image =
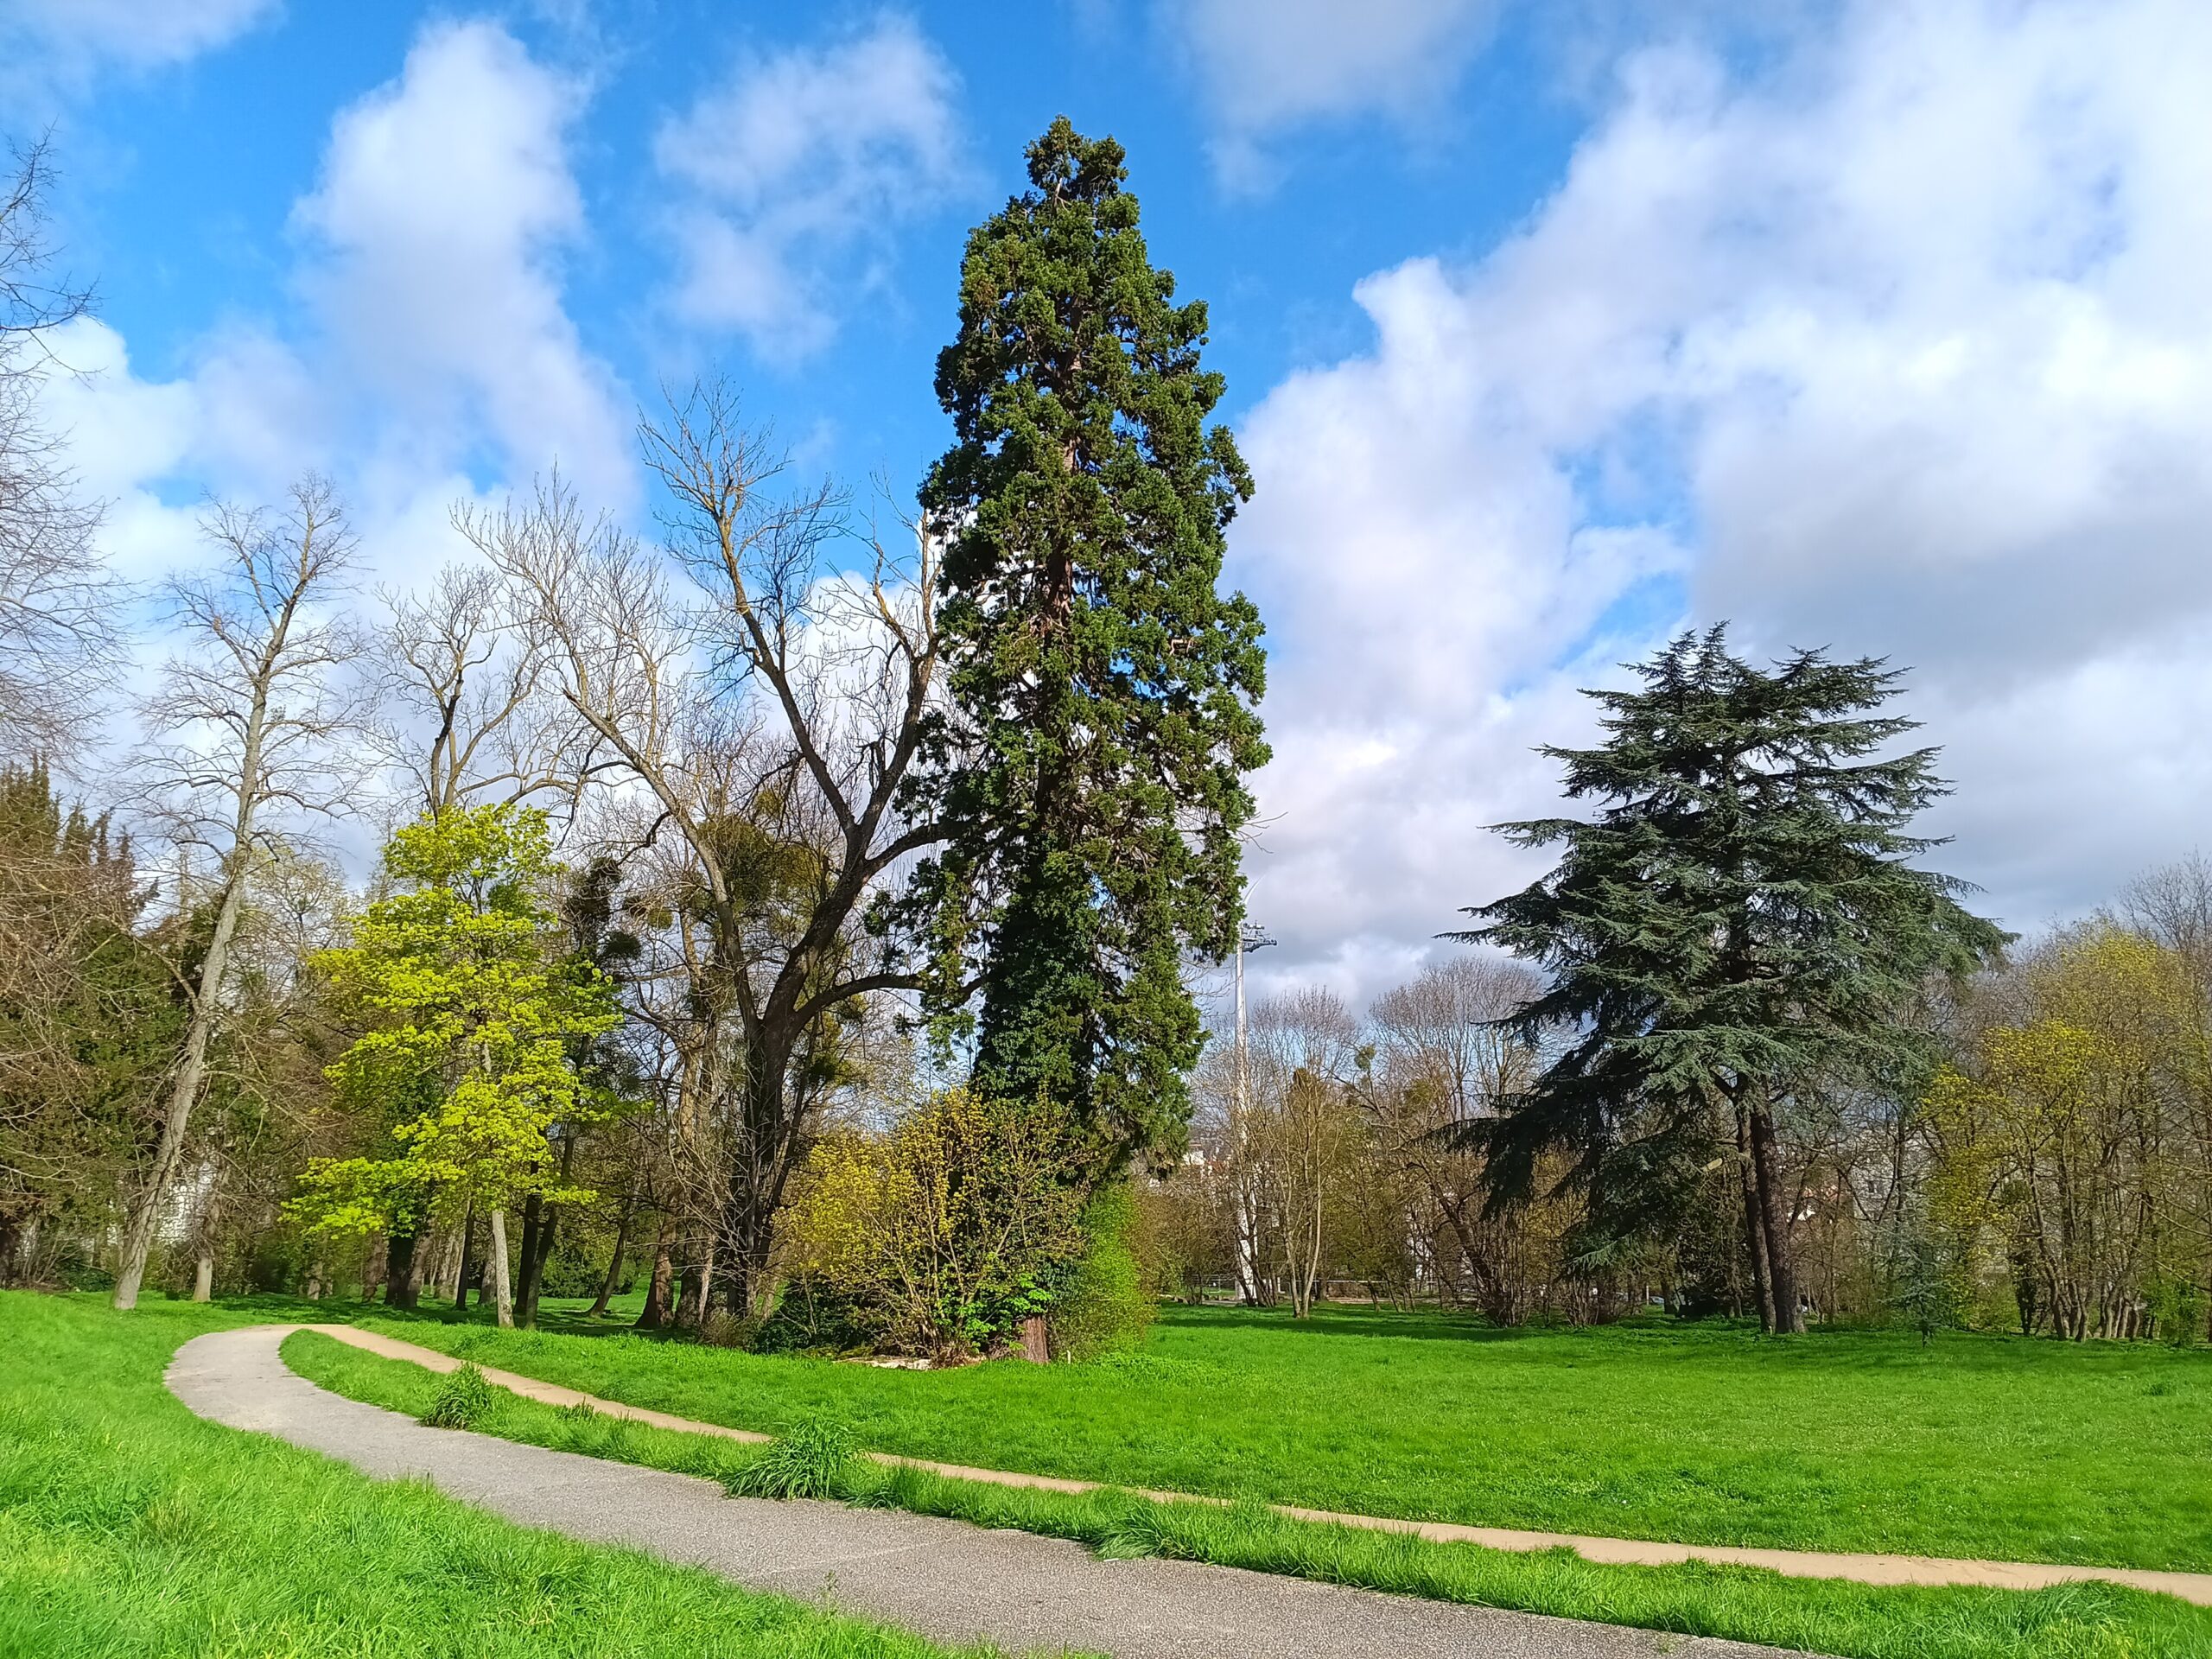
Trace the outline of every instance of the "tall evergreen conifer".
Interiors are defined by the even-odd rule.
[[[952,709],[906,804],[944,825],[947,838],[907,893],[907,917],[936,950],[932,1011],[945,1026],[974,1027],[978,1089],[1006,1096],[1050,1093],[1094,1129],[1107,1156],[1179,1141],[1189,1113],[1182,1075],[1194,1062],[1204,1033],[1180,973],[1186,952],[1217,960],[1233,948],[1242,914],[1239,833],[1253,810],[1243,776],[1268,758],[1255,707],[1264,683],[1260,621],[1249,601],[1218,592],[1225,527],[1252,486],[1229,430],[1209,422],[1224,383],[1200,366],[1206,308],[1174,302],[1173,277],[1150,264],[1117,143],[1083,139],[1063,117],[1027,151],[1031,188],[971,233],[963,263],[957,338],[940,354],[936,386],[957,433],[921,491],[925,514],[947,538],[942,612]]]
[[[1917,723],[1872,712],[1896,695],[1900,674],[1877,659],[1834,663],[1820,652],[1799,652],[1764,671],[1732,655],[1720,629],[1681,636],[1638,670],[1641,690],[1590,693],[1605,710],[1599,747],[1542,751],[1565,765],[1567,796],[1605,803],[1595,820],[1543,819],[1501,826],[1519,846],[1565,848],[1557,868],[1522,892],[1469,912],[1482,925],[1452,938],[1498,944],[1550,970],[1549,988],[1511,1022],[1525,1033],[1565,1034],[1565,1045],[1525,1096],[1478,1129],[1490,1152],[1494,1203],[1518,1202],[1533,1193],[1546,1155],[1568,1153],[1599,1238],[1625,1236],[1677,1206],[1717,1158],[1737,1158],[1745,1172],[1747,1247],[1761,1282],[1762,1313],[1771,1329],[1802,1330],[1789,1244],[1790,1206],[1777,1155],[1777,1116],[1809,1091],[1846,1082],[1909,1080],[1929,1058],[1928,1040],[1901,1016],[1929,974],[1966,972],[1999,951],[2006,936],[1955,902],[1963,885],[1909,862],[1937,843],[1907,833],[1911,818],[1948,789],[1934,773],[1935,749],[1870,760]]]

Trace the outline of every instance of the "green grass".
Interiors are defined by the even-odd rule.
[[[1077,1496],[1007,1488],[861,1464],[846,1470],[841,1484],[850,1500],[1077,1540],[1111,1557],[1154,1555],[1235,1566],[1452,1601],[1727,1637],[1861,1659],[2177,1659],[2212,1651],[2212,1611],[2103,1585],[2071,1586],[2030,1593],[1988,1590],[1880,1588],[1700,1565],[1646,1569],[1592,1565],[1565,1551],[1515,1554],[1287,1520],[1257,1505],[1160,1504],[1118,1491]],[[550,1408],[496,1389],[479,1428],[522,1441],[717,1478],[734,1492],[752,1489],[776,1449],[624,1423],[585,1409]],[[418,1366],[365,1353],[311,1332],[288,1338],[283,1356],[295,1370],[338,1392],[413,1415],[435,1398],[440,1379]]]
[[[544,1333],[376,1318],[379,1328],[490,1364],[702,1421],[772,1432],[810,1413],[837,1415],[868,1448],[950,1462],[1359,1513],[1681,1541],[2212,1570],[2212,1355],[2149,1347],[1946,1335],[1924,1351],[1910,1335],[1821,1333],[1782,1344],[1719,1325],[1498,1332],[1452,1317],[1328,1309],[1304,1325],[1280,1314],[1169,1308],[1141,1354],[1088,1366],[1037,1367],[1014,1361],[921,1374],[717,1350],[616,1333],[587,1337],[572,1313]]]
[[[161,1385],[174,1349],[200,1332],[276,1317],[331,1318],[333,1309],[150,1303],[119,1316],[92,1300],[0,1293],[0,1657],[66,1659],[922,1659],[944,1649],[619,1549],[584,1545],[513,1526],[412,1484],[377,1484],[319,1456],[196,1419]]]

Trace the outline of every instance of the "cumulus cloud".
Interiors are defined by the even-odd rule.
[[[476,22],[430,26],[415,42],[400,76],[338,116],[316,191],[299,203],[294,217],[318,249],[301,280],[350,377],[410,416],[412,442],[450,456],[473,427],[488,427],[511,468],[525,474],[556,461],[599,498],[627,494],[631,473],[626,426],[612,374],[584,349],[561,300],[558,257],[584,235],[583,205],[566,156],[566,131],[582,105],[582,88],[539,64],[500,26]]]
[[[277,0],[7,0],[0,8],[0,62],[11,67],[0,72],[0,85],[54,92],[81,92],[103,68],[142,72],[183,61],[222,46],[276,14]]]
[[[1633,53],[1555,194],[1490,256],[1462,270],[1421,262],[1370,280],[1359,293],[1377,328],[1372,352],[1279,387],[1248,423],[1262,495],[1236,536],[1237,562],[1276,633],[1275,764],[1262,779],[1262,810],[1281,816],[1254,861],[1255,912],[1340,982],[1363,976],[1353,958],[1410,960],[1455,912],[1525,878],[1527,864],[1474,826],[1545,806],[1550,772],[1525,747],[1587,733],[1567,689],[1685,621],[1733,617],[1745,647],[1830,645],[1914,665],[1913,702],[1961,786],[1941,816],[1950,867],[1989,886],[1989,906],[2018,926],[2095,903],[2141,864],[2187,851],[2212,806],[2212,757],[2187,738],[2212,694],[2200,648],[2212,633],[2211,516],[2212,203],[2190,170],[2212,143],[2212,13],[2181,0],[2057,3],[1860,5],[1753,78],[1684,46]]]
[[[1257,188],[1272,180],[1265,142],[1305,122],[1379,114],[1404,125],[1434,118],[1491,31],[1497,8],[1492,0],[1374,0],[1352,7],[1336,0],[1163,0],[1157,13],[1160,26],[1182,44],[1207,99],[1216,136],[1211,149],[1218,175],[1233,188]]]
[[[764,355],[791,360],[823,346],[836,331],[830,285],[852,283],[855,264],[882,257],[886,229],[936,207],[959,188],[967,175],[955,105],[957,79],[943,56],[907,17],[885,13],[860,32],[831,44],[741,59],[730,78],[660,127],[654,147],[658,166],[683,193],[669,219],[680,264],[671,300],[677,315],[696,325],[743,333]]]
[[[105,543],[118,569],[145,577],[196,556],[195,505],[202,493],[269,501],[305,468],[329,473],[351,505],[369,566],[385,578],[406,582],[461,550],[444,521],[449,502],[527,478],[556,461],[595,500],[626,508],[638,488],[620,387],[582,345],[562,302],[557,258],[586,232],[582,205],[563,148],[582,92],[536,62],[499,27],[477,22],[431,25],[417,37],[399,76],[337,115],[316,186],[294,209],[302,246],[292,287],[301,303],[280,315],[225,327],[192,344],[175,378],[145,378],[119,332],[92,320],[74,323],[54,341],[59,365],[43,394],[87,493],[107,504]]]

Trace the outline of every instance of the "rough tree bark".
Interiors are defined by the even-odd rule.
[[[1751,1148],[1757,1178],[1758,1200],[1776,1333],[1787,1335],[1802,1334],[1806,1327],[1798,1298],[1791,1256],[1788,1203],[1780,1173],[1778,1152],[1771,1112],[1763,1101],[1753,1103],[1749,1114]]]
[[[504,1209],[493,1208],[487,1213],[489,1243],[487,1277],[495,1303],[497,1325],[501,1328],[512,1328],[514,1324],[514,1310],[506,1230],[506,1219]]]
[[[412,1309],[419,1305],[418,1245],[420,1236],[412,1224],[403,1230],[395,1230],[386,1236],[385,1301],[388,1306]]]
[[[664,1230],[657,1242],[646,1296],[638,1319],[634,1323],[636,1329],[659,1330],[669,1323],[673,1270],[669,1234]]]
[[[620,1285],[633,1210],[633,1200],[626,1196],[619,1212],[617,1231],[607,1272],[597,1296],[586,1316],[595,1319],[604,1316]]]
[[[1735,1113],[1742,1216],[1747,1260],[1751,1278],[1754,1305],[1764,1332],[1771,1334],[1778,1329],[1768,1262],[1764,1212],[1751,1144],[1749,1116],[1739,1104]]]

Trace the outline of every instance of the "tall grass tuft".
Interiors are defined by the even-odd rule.
[[[842,1420],[811,1414],[795,1422],[789,1431],[726,1481],[727,1488],[734,1496],[774,1498],[842,1498],[854,1491],[857,1484],[858,1449],[851,1428]]]
[[[474,1428],[491,1413],[496,1404],[494,1390],[478,1366],[466,1362],[443,1379],[420,1421],[428,1427],[465,1430]]]

